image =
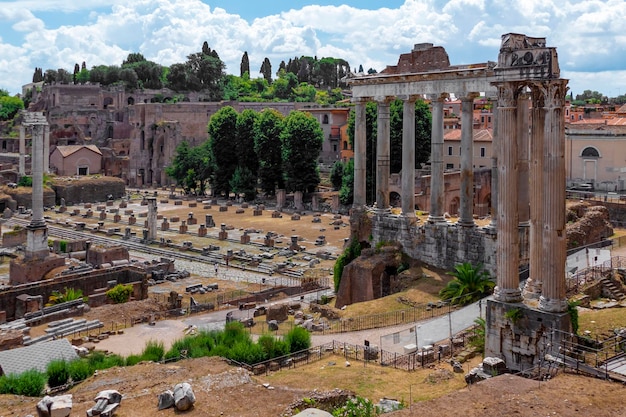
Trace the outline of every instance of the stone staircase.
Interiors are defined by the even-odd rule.
[[[624,301],[626,298],[626,296],[620,287],[619,287],[611,280],[607,277],[602,277],[599,281],[602,285],[604,290],[610,294],[612,298],[620,302]]]

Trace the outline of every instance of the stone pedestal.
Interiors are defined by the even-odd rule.
[[[201,237],[205,237],[207,234],[207,228],[203,225],[201,224],[198,229],[198,236]]]
[[[193,208],[197,207],[197,202],[189,202],[188,205],[188,207]]]
[[[228,232],[224,231],[226,230],[221,230],[218,235],[218,239],[221,240],[226,240],[228,237]]]
[[[113,221],[117,223],[118,222],[120,222],[121,218],[122,217],[118,214],[115,214],[113,218]]]
[[[219,207],[219,212],[224,212],[228,211],[228,206],[223,205]]]
[[[128,224],[130,225],[134,225],[136,223],[136,219],[134,215],[131,215],[128,219]]]
[[[48,231],[45,224],[41,226],[35,226],[29,225],[25,228],[27,229],[26,242],[25,257],[28,261],[32,259],[37,260],[47,257],[50,253],[48,245]]]
[[[161,231],[165,231],[169,230],[170,224],[167,220],[167,218],[164,218],[162,223],[161,224]]]
[[[126,208],[127,208],[127,202],[123,201],[121,202],[120,202],[118,207],[121,209]]]
[[[300,191],[295,191],[294,194],[294,206],[296,210],[302,210],[304,209],[303,204],[303,193]]]
[[[561,340],[559,335],[571,333],[571,323],[569,313],[551,313],[532,308],[522,303],[506,303],[491,299],[487,301],[486,324],[485,356],[502,358],[505,362],[508,369],[515,371],[526,370],[538,365],[543,361],[546,353],[558,350]]]
[[[265,238],[264,239],[264,246],[269,247],[274,247],[275,243],[274,239],[272,238],[270,234],[267,234]]]
[[[182,234],[187,233],[188,227],[186,224],[186,221],[183,220],[181,223],[181,225],[179,227],[179,234]]]
[[[263,212],[259,207],[258,204],[253,211],[253,216],[262,216]]]
[[[244,233],[240,238],[240,243],[243,244],[249,244],[250,242],[250,236],[246,233],[248,232],[244,232]]]
[[[107,218],[107,214],[106,211],[101,211],[99,214],[99,220],[105,220]]]
[[[271,216],[273,217],[271,218],[282,218],[282,213],[279,211],[273,211]]]
[[[213,216],[209,214],[205,215],[205,225],[208,229],[209,228],[215,227],[215,223],[213,219]]]
[[[277,209],[281,209],[285,206],[286,200],[286,190],[284,189],[277,189],[276,192],[276,205]]]
[[[84,217],[89,218],[93,216],[93,211],[90,209],[88,209],[85,214]]]
[[[300,246],[298,242],[299,237],[296,235],[292,236],[291,237],[291,242],[289,248],[289,249],[293,250],[298,251],[300,250]]]
[[[193,217],[193,213],[189,213],[188,219],[187,220],[187,224],[190,225],[196,225],[197,223],[197,218],[195,218]]]

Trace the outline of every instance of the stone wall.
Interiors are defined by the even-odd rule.
[[[6,313],[7,320],[9,321],[20,317],[15,317],[17,296],[28,294],[32,295],[34,294],[41,295],[45,303],[48,300],[53,291],[63,292],[65,288],[81,289],[85,296],[89,296],[97,290],[104,288],[108,288],[110,282],[114,281],[120,284],[133,284],[134,290],[133,294],[136,299],[143,299],[148,296],[147,285],[148,274],[142,269],[130,266],[125,266],[103,270],[96,270],[86,273],[62,276],[55,279],[15,286],[7,290],[0,292],[0,304]]]
[[[404,252],[412,258],[442,269],[452,270],[457,263],[469,262],[475,265],[481,263],[493,278],[496,273],[496,235],[492,233],[494,229],[478,227],[462,227],[455,224],[441,224],[419,223],[406,217],[393,215],[372,216],[373,228],[372,227],[373,245],[383,241],[400,243]],[[520,234],[525,236],[528,232],[528,228],[520,228]],[[528,263],[528,258],[520,260],[521,264]]]
[[[64,198],[67,205],[70,205],[87,202],[97,202],[106,201],[110,194],[115,198],[121,198],[125,193],[125,183],[121,178],[111,177],[101,177],[99,178],[91,178],[64,180],[55,181],[52,187],[56,194],[56,200],[52,205],[59,205],[62,197]]]
[[[22,206],[28,209],[32,208],[32,194],[29,188],[25,188],[19,187],[15,189],[5,189],[5,193],[11,196],[11,197],[16,203],[17,207]],[[51,207],[55,205],[55,192],[51,189],[47,187],[44,187],[43,194],[43,201],[44,207]],[[10,205],[7,206],[10,208]]]

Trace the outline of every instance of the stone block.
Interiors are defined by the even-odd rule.
[[[96,211],[102,211],[106,210],[106,206],[104,205],[97,205],[96,207]]]
[[[82,206],[86,209],[88,209],[92,208],[92,204],[90,203],[86,203]]]
[[[187,233],[188,229],[188,228],[185,224],[181,224],[179,227],[179,234],[183,234]]]
[[[161,223],[161,229],[162,231],[166,231],[169,230],[169,226],[170,226],[169,222],[165,221]]]
[[[123,201],[121,202],[120,202],[118,206],[120,209],[127,208],[127,202]]]
[[[101,211],[99,215],[99,220],[105,220],[107,217],[107,213],[105,211]]]
[[[224,212],[228,211],[228,206],[220,206],[219,208],[219,212]]]
[[[238,208],[235,213],[237,214],[241,214],[245,213],[245,210],[242,208]]]
[[[203,209],[206,210],[208,210],[212,208],[213,207],[209,204],[205,204],[204,206],[203,204]]]
[[[142,212],[138,214],[138,217],[142,218],[146,218],[148,213],[146,212]]]
[[[120,215],[116,213],[113,218],[113,221],[116,222],[120,222],[121,218],[121,216]]]
[[[124,215],[131,215],[135,212],[131,209],[127,209],[129,210],[124,210]]]
[[[242,208],[244,209],[249,207],[248,203],[245,203],[245,202],[241,204],[241,208]]]
[[[250,242],[250,236],[246,234],[245,234],[240,237],[240,243],[243,244],[249,244]]]
[[[253,211],[253,216],[262,216],[263,212],[262,210],[256,209],[254,210]]]
[[[205,237],[207,234],[207,229],[204,225],[200,225],[199,229],[198,230],[198,236],[201,237]]]
[[[197,206],[197,202],[189,202],[188,205],[189,208],[196,208]]]
[[[282,218],[282,213],[278,211],[273,211],[272,214],[272,218]]]
[[[168,204],[169,202],[169,200],[167,199],[164,199],[160,200],[160,203],[163,204]]]
[[[133,216],[132,216],[128,218],[128,224],[130,225],[134,225],[136,222],[136,218]]]
[[[148,201],[145,199],[143,199],[140,204],[141,206],[145,206],[148,205]]]
[[[181,200],[176,200],[174,203],[174,205],[179,206],[177,205],[182,205],[183,201]]]
[[[106,202],[106,206],[108,207],[112,207],[114,202],[111,200],[110,200]]]
[[[223,230],[219,232],[218,239],[221,240],[226,240],[228,237],[228,232],[227,232]]]
[[[197,223],[197,218],[188,218],[187,220],[187,224],[190,225],[196,225]]]
[[[174,216],[170,218],[170,222],[173,223],[181,222],[180,221],[180,217],[178,216]]]

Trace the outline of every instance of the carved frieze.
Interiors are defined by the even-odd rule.
[[[520,34],[514,34],[511,33],[502,35],[502,41],[496,70],[502,73],[506,73],[506,78],[511,79],[516,76],[521,79],[536,78],[558,78],[560,73],[556,49],[552,47],[546,47],[546,42],[545,38],[535,38]]]

